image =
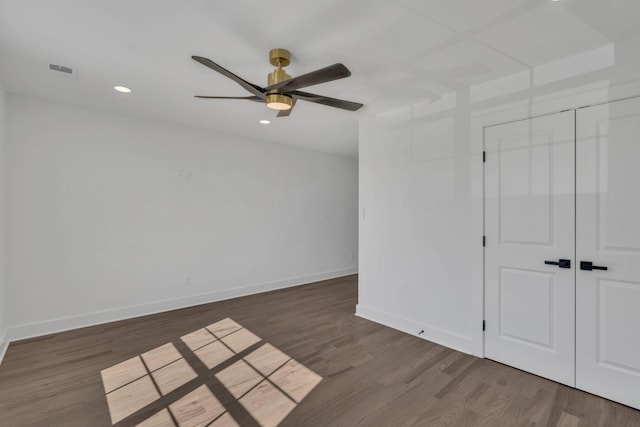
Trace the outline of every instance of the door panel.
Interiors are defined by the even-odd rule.
[[[500,142],[498,179],[500,199],[499,210],[500,220],[498,225],[500,242],[504,244],[536,244],[549,245],[552,241],[552,193],[550,189],[551,177],[550,170],[552,151],[549,144],[550,138],[548,134],[538,135],[528,135],[526,129],[501,142]],[[494,135],[497,130],[491,129],[488,134]],[[523,127],[520,124],[512,127]],[[535,221],[530,220],[535,217]]]
[[[553,296],[555,289],[554,274],[503,267],[500,269],[499,288],[499,335],[504,338],[546,349],[553,350],[554,308]],[[527,322],[522,322],[521,318],[526,318]]]
[[[574,372],[575,272],[574,265],[567,269],[545,264],[545,260],[571,259],[574,263],[575,185],[575,168],[574,112],[565,112],[556,114],[487,128],[485,132],[485,147],[487,154],[485,166],[485,231],[486,237],[485,260],[485,353],[487,357],[569,385],[575,385]]]
[[[606,266],[608,270],[577,271],[576,304],[577,327],[576,331],[577,351],[576,355],[577,387],[640,409],[640,166],[640,99],[636,98],[577,110],[576,158],[577,162],[576,229],[577,233],[576,248],[578,260],[590,261],[596,266]]]

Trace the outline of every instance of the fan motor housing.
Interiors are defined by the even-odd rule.
[[[268,79],[268,86],[269,86],[291,79],[291,76],[286,73],[282,68],[277,68],[277,69],[270,73],[269,72]]]

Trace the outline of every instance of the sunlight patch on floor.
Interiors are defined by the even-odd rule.
[[[187,360],[173,343],[168,343],[103,370],[101,374],[111,418],[114,425],[134,415],[139,418],[159,398],[169,399],[166,407],[137,425],[141,427],[188,427],[192,426],[233,427],[240,426],[206,383],[216,379],[242,407],[236,405],[236,410],[243,409],[262,427],[276,427],[318,384],[322,378],[269,343],[255,346],[263,340],[230,318],[226,318],[215,323],[184,335],[180,339],[197,360],[188,354]],[[202,365],[208,369],[204,374]]]

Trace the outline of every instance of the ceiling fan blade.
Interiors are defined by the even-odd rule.
[[[355,111],[363,107],[363,104],[339,99],[328,97],[310,93],[298,91],[294,91],[289,94],[297,98],[306,101],[320,104],[342,109],[350,111]]]
[[[290,115],[295,105],[297,100],[296,97],[292,97],[292,104],[290,109],[286,110],[280,110],[277,115],[276,117],[286,117]]]
[[[257,102],[263,102],[265,101],[261,98],[257,96],[238,97],[228,96],[204,96],[196,95],[193,97],[197,98],[208,99],[234,99],[249,100]]]
[[[264,92],[279,89],[283,92],[296,90],[296,89],[336,80],[350,76],[351,72],[341,63],[337,63],[318,70],[305,74],[293,78],[264,88]]]
[[[259,97],[264,100],[265,97],[264,90],[258,86],[249,82],[234,74],[210,60],[210,59],[198,56],[192,56],[192,59],[225,76],[233,80],[248,91],[254,95]]]

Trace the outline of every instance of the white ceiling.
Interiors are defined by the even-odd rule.
[[[343,154],[357,155],[358,118],[369,112],[378,112],[405,104],[433,100],[454,91],[626,39],[640,34],[640,0],[401,0],[334,0],[312,1],[290,0],[134,0],[0,0],[0,79],[6,91],[213,129],[220,133],[233,134]],[[290,117],[274,119],[274,113],[261,104],[246,101],[196,100],[194,94],[237,96],[249,95],[240,86],[190,59],[191,55],[205,56],[253,83],[266,87],[266,76],[273,68],[268,61],[268,51],[278,46],[292,51],[292,63],[286,70],[294,76],[340,61],[353,72],[350,78],[311,87],[303,90],[366,104],[364,109],[355,113],[299,101]],[[50,63],[72,67],[78,73],[73,79],[48,70]],[[111,89],[117,84],[127,85],[135,91],[126,96]],[[274,121],[268,126],[258,124],[263,117]]]

